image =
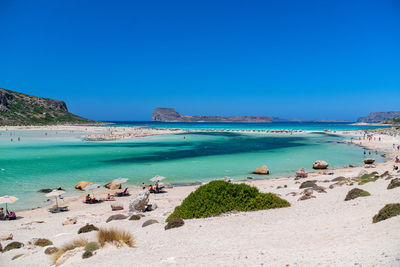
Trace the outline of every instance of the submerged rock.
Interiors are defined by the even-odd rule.
[[[269,174],[269,170],[267,166],[265,165],[263,166],[262,166],[258,168],[253,171],[253,174],[265,175]]]
[[[313,169],[324,169],[328,168],[329,164],[325,161],[321,160],[316,160],[318,161],[314,162],[313,167]]]
[[[113,180],[114,181],[117,179],[112,180],[112,181],[107,183],[105,186],[107,188],[113,190],[117,189],[121,189],[122,185],[121,187],[121,184],[113,184]]]
[[[84,190],[84,189],[87,185],[92,184],[92,182],[86,181],[82,181],[78,182],[75,186],[75,189]]]

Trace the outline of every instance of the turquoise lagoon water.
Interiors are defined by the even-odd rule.
[[[333,168],[351,164],[362,165],[363,155],[362,149],[356,146],[340,143],[341,138],[333,134],[317,133],[305,133],[293,135],[285,134],[249,134],[204,132],[144,137],[105,142],[84,142],[81,137],[83,133],[62,131],[47,131],[47,135],[42,131],[2,131],[0,137],[0,195],[14,195],[21,199],[11,206],[17,210],[42,206],[47,203],[44,194],[36,192],[42,188],[53,188],[61,185],[70,194],[77,194],[74,186],[78,181],[86,180],[102,184],[119,177],[129,178],[128,186],[138,186],[144,181],[147,185],[151,177],[158,175],[167,176],[167,183],[182,184],[207,181],[227,176],[237,180],[242,180],[249,176],[266,179],[265,176],[252,175],[251,171],[260,166],[266,164],[272,173],[267,178],[291,175],[302,166],[311,171],[312,163],[319,158],[328,161]],[[240,124],[241,128],[251,128],[256,126]],[[383,159],[378,155],[374,155],[379,162]],[[319,130],[326,128],[324,124]],[[353,130],[355,126],[347,126]],[[21,141],[16,141],[19,136]]]

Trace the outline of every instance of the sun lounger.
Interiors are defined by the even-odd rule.
[[[64,206],[64,207],[51,208],[50,207],[49,212],[54,213],[64,212],[69,211],[68,206]]]
[[[115,193],[115,196],[118,197],[130,196],[130,193],[126,190],[128,190],[128,188],[124,188],[126,189],[122,192],[119,192]]]
[[[16,214],[13,212],[9,212],[6,216],[5,218],[9,220],[15,220],[16,218]]]

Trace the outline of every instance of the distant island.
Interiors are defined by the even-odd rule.
[[[71,124],[77,124],[96,123],[95,121],[80,117],[69,112],[67,108],[66,103],[62,101],[39,97],[29,95],[1,88],[0,89],[0,125],[48,125]]]
[[[370,123],[399,123],[400,119],[400,111],[390,111],[388,112],[372,112],[367,116],[358,118],[357,122]]]
[[[278,117],[264,116],[206,116],[202,115],[198,116],[182,115],[177,112],[172,108],[155,108],[152,115],[152,121],[159,122],[236,122],[259,123],[284,122],[351,122],[346,120],[313,120],[291,119],[283,119]]]

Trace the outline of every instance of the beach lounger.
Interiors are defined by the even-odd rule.
[[[56,209],[52,208],[49,209],[49,212],[54,213],[64,212],[69,211],[68,206],[63,206],[65,207],[57,207]]]
[[[123,192],[119,192],[115,193],[115,196],[118,197],[130,196],[130,193],[126,190],[128,190],[128,186]]]

